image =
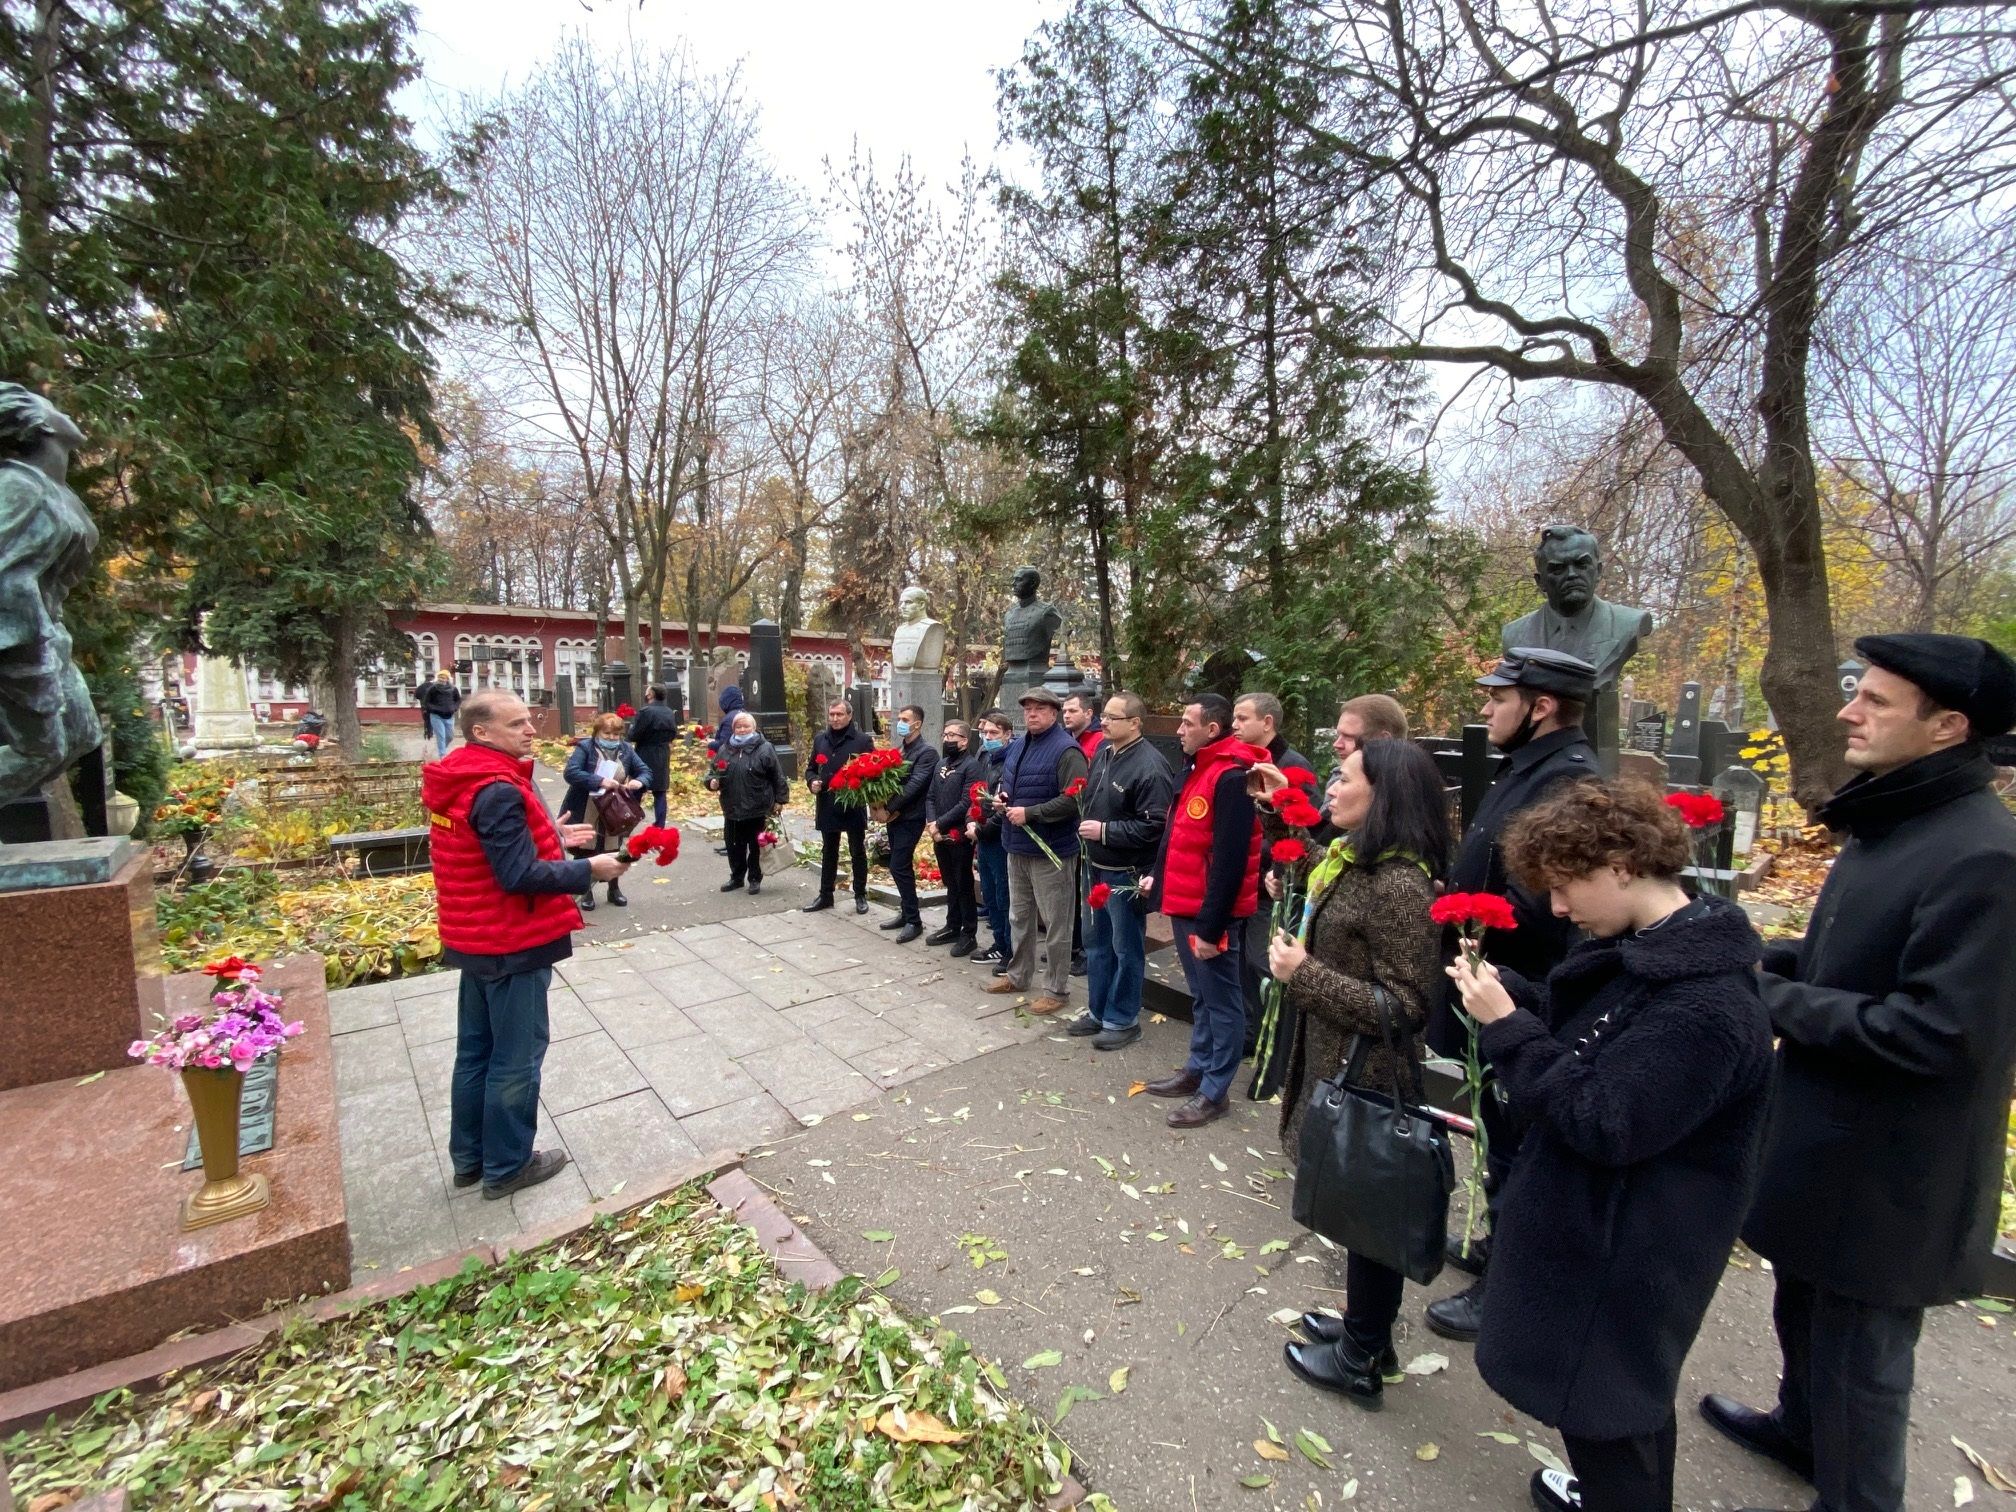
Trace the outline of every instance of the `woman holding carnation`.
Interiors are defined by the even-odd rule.
[[[1378,741],[1350,754],[1328,790],[1325,813],[1340,835],[1315,857],[1307,878],[1308,899],[1299,930],[1278,932],[1270,943],[1268,971],[1283,984],[1294,1022],[1280,1107],[1283,1148],[1292,1167],[1298,1159],[1298,1133],[1307,1101],[1318,1084],[1351,1061],[1353,1082],[1390,1095],[1400,1096],[1400,1069],[1384,1043],[1380,999],[1386,999],[1403,1055],[1417,1061],[1429,1005],[1439,993],[1439,928],[1428,918],[1436,880],[1445,870],[1451,841],[1446,798],[1434,760],[1408,741]],[[1391,1337],[1405,1282],[1401,1274],[1354,1252],[1347,1257],[1346,1314],[1305,1313],[1301,1324],[1310,1341],[1285,1345],[1286,1362],[1295,1375],[1370,1408],[1382,1405],[1384,1376],[1398,1368]],[[1322,820],[1281,771],[1265,764],[1252,770],[1267,792],[1258,801],[1269,838],[1276,845],[1297,843],[1289,827],[1310,828]],[[1283,849],[1284,870],[1300,864]]]
[[[1588,934],[1541,985],[1464,957],[1448,968],[1500,1085],[1527,1126],[1493,1241],[1491,1295],[1475,1357],[1482,1377],[1510,1404],[1562,1432],[1576,1481],[1551,1470],[1535,1472],[1531,1494],[1540,1508],[1651,1512],[1672,1506],[1677,1376],[1722,1275],[1753,1189],[1770,1090],[1771,1029],[1754,980],[1762,946],[1740,906],[1717,897],[1690,898],[1679,883],[1691,849],[1685,821],[1648,784],[1610,781],[1566,784],[1515,817],[1503,836],[1504,859],[1523,887],[1550,893],[1552,911]]]

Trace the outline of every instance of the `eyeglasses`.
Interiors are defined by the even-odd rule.
[[[1134,716],[1107,713],[1102,716],[1104,723],[1110,724],[1118,722],[1138,722],[1138,718]]]

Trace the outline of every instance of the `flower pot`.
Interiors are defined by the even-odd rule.
[[[186,1068],[180,1073],[194,1113],[204,1165],[204,1185],[183,1204],[182,1228],[189,1231],[264,1209],[271,1198],[265,1176],[239,1174],[240,1103],[244,1074],[234,1069]]]

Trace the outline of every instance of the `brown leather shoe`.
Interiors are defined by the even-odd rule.
[[[1214,1101],[1199,1094],[1190,1098],[1169,1114],[1166,1120],[1169,1127],[1177,1129],[1189,1129],[1202,1127],[1225,1115],[1229,1110],[1229,1098]]]
[[[1201,1073],[1187,1070],[1179,1070],[1147,1084],[1145,1091],[1150,1095],[1166,1098],[1188,1097],[1197,1092],[1201,1084]]]
[[[1026,990],[1015,985],[1009,977],[996,975],[983,990],[990,994],[1002,995],[1018,993]]]
[[[1053,1014],[1066,1007],[1066,1000],[1046,993],[1040,996],[1027,1006],[1026,1010],[1029,1014],[1039,1016]]]

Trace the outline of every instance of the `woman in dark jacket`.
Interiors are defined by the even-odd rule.
[[[1527,1131],[1505,1193],[1502,1223],[1493,1237],[1490,1291],[1475,1358],[1485,1381],[1514,1407],[1561,1431],[1576,1476],[1536,1471],[1531,1490],[1538,1507],[1593,1512],[1654,1512],[1672,1505],[1677,1377],[1720,1281],[1754,1187],[1771,1086],[1771,1032],[1754,977],[1762,946],[1739,905],[1712,896],[1690,899],[1677,880],[1690,859],[1689,835],[1677,814],[1645,783],[1587,781],[1565,785],[1515,818],[1502,839],[1507,865],[1528,889],[1550,891],[1553,910],[1588,934],[1542,985],[1460,959],[1449,968],[1468,1012],[1484,1026],[1479,1043]]]
[[[623,737],[624,719],[613,712],[598,716],[591,735],[579,741],[570,754],[563,773],[569,791],[562,807],[562,817],[575,822],[594,821],[595,833],[592,846],[574,851],[577,856],[592,856],[624,840],[627,834],[613,834],[606,828],[598,810],[591,814],[591,799],[594,793],[622,788],[633,794],[641,792],[650,774],[642,759]],[[608,885],[608,901],[614,906],[628,906],[619,881],[612,879]],[[576,900],[584,910],[592,911],[596,905],[591,888]]]
[[[788,799],[788,787],[773,747],[758,732],[754,716],[745,711],[733,715],[729,738],[713,761],[706,787],[719,794],[724,818],[724,835],[729,855],[732,879],[720,888],[724,893],[742,888],[746,876],[748,893],[759,894],[762,880],[761,838],[771,815],[782,810]]]
[[[1363,1036],[1355,1082],[1399,1096],[1399,1070],[1386,1046],[1374,985],[1384,988],[1404,1054],[1417,1061],[1429,1006],[1440,993],[1439,927],[1429,917],[1436,879],[1446,867],[1450,840],[1446,797],[1434,760],[1407,741],[1379,741],[1351,754],[1328,790],[1327,817],[1342,835],[1324,850],[1309,872],[1309,898],[1299,932],[1277,934],[1269,944],[1268,970],[1284,987],[1295,1021],[1280,1109],[1283,1148],[1292,1169],[1298,1159],[1298,1137],[1306,1103],[1318,1084],[1343,1068]],[[1292,1341],[1285,1346],[1286,1363],[1298,1377],[1373,1409],[1382,1404],[1384,1375],[1399,1368],[1391,1340],[1404,1286],[1403,1275],[1366,1256],[1347,1254],[1346,1316],[1310,1312],[1301,1325],[1311,1342]],[[1270,844],[1289,835],[1270,807],[1287,780],[1279,768],[1264,763],[1252,769],[1254,780],[1270,791],[1259,801]]]

